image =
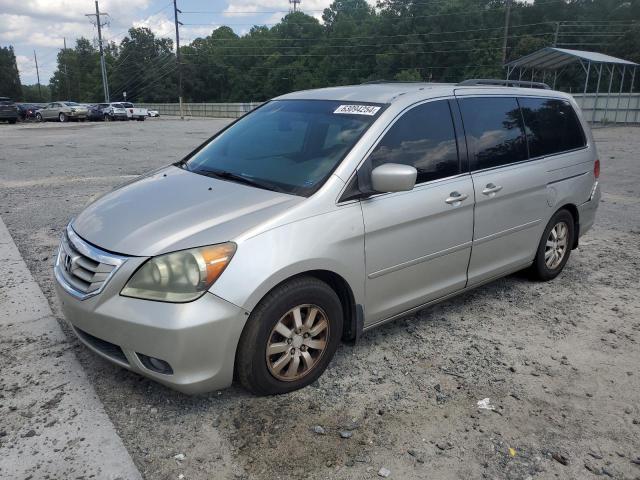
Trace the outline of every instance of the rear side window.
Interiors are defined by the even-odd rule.
[[[584,147],[586,143],[586,138],[576,114],[569,102],[558,99],[522,97],[518,99],[521,107],[529,145],[530,154],[531,158],[549,155]]]
[[[407,112],[397,121],[393,125],[385,135],[370,156],[372,168],[388,163],[396,163],[414,166],[418,172],[416,183],[420,183],[455,175],[460,172],[456,138],[450,109],[448,101],[434,101],[415,107]]]
[[[466,98],[459,100],[470,153],[472,171],[499,166],[526,160],[528,155],[521,114],[516,98],[498,97],[481,97],[477,98]]]

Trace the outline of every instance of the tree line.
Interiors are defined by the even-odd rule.
[[[378,80],[453,82],[475,77],[503,78],[503,40],[507,0],[380,0],[374,9],[364,0],[336,0],[323,11],[321,21],[303,12],[289,13],[273,26],[254,26],[246,34],[238,35],[228,25],[211,30],[211,34],[180,47],[184,98],[194,102],[222,102],[261,101],[289,91]],[[511,60],[546,46],[596,51],[640,62],[640,5],[640,0],[537,0],[533,3],[515,1],[511,4],[506,59]],[[121,42],[104,45],[112,101],[123,100],[125,91],[131,102],[177,102],[177,66],[172,39],[156,37],[148,28],[132,28]],[[50,96],[86,102],[103,100],[98,51],[89,40],[80,37],[74,47],[59,51],[56,70],[49,83]],[[565,73],[558,87],[567,90],[579,88],[584,77],[577,71]],[[188,26],[190,17],[185,15],[180,19]]]

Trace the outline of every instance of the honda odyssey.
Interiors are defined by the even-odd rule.
[[[81,341],[103,358],[181,391],[195,393],[228,387],[234,378],[255,394],[281,394],[308,385],[323,373],[341,341],[355,341],[365,330],[524,268],[539,280],[552,280],[562,271],[579,239],[592,226],[600,195],[598,180],[600,165],[591,132],[572,97],[539,84],[513,87],[514,82],[465,81],[461,84],[384,83],[301,91],[275,98],[223,129],[180,161],[145,175],[96,200],[70,222],[63,235],[55,266],[57,289],[66,318]]]

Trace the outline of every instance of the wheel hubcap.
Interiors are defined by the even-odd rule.
[[[547,239],[545,249],[545,264],[550,269],[555,269],[560,265],[566,254],[568,243],[568,225],[564,222],[558,222],[551,230]]]
[[[293,381],[298,380],[309,374],[315,367],[325,351],[327,346],[330,332],[328,319],[325,313],[320,307],[310,304],[295,306],[282,316],[271,332],[267,342],[266,359],[269,371],[276,379],[284,381]]]

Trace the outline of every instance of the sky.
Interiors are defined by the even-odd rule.
[[[36,84],[36,71],[34,59],[34,49],[37,55],[41,83],[46,84],[56,68],[56,56],[66,40],[68,47],[74,47],[76,39],[82,36],[91,40],[97,37],[97,30],[85,14],[95,13],[95,0],[0,0],[0,46],[14,46],[22,84]],[[240,34],[247,32],[252,25],[277,23],[289,10],[289,0],[177,0],[179,9],[183,11],[179,20],[185,24],[180,30],[181,44],[186,44],[196,38],[205,36],[220,25],[228,25]],[[174,38],[173,0],[99,0],[100,11],[108,13],[109,24],[103,28],[103,40],[119,42],[132,26],[149,28],[158,36]],[[333,0],[302,0],[299,8],[310,15],[320,17],[323,9]]]

